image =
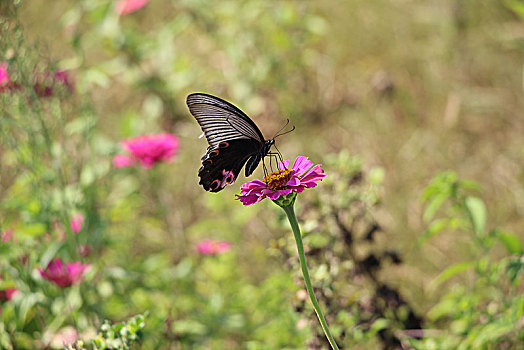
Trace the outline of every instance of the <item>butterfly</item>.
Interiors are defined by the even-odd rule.
[[[206,191],[217,192],[234,183],[245,164],[245,177],[251,175],[265,156],[276,154],[269,151],[275,143],[275,138],[266,140],[256,124],[242,111],[230,103],[218,97],[203,93],[191,93],[187,98],[186,102],[190,112],[198,122],[209,144],[206,154],[201,158],[202,164],[198,172],[200,179],[199,183]]]

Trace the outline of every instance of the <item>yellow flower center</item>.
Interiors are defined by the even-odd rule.
[[[293,169],[289,168],[289,169],[274,171],[269,174],[265,177],[264,176],[263,182],[266,183],[268,188],[274,191],[279,190],[285,188],[286,183],[288,182],[291,177],[291,173],[293,172]]]

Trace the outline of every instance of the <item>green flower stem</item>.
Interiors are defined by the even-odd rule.
[[[339,349],[328,327],[327,323],[316,298],[313,290],[306,262],[302,239],[300,230],[294,210],[293,204],[282,206],[287,216],[293,231],[296,242],[300,263],[304,279],[309,296],[321,325],[324,332],[332,348],[333,349],[338,350]]]

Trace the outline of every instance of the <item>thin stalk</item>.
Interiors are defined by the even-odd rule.
[[[300,230],[294,210],[293,204],[286,206],[282,206],[287,216],[293,231],[297,247],[301,268],[308,293],[313,306],[323,330],[333,350],[337,350],[339,349],[328,327],[327,323],[319,305],[313,290],[306,262],[303,244]]]

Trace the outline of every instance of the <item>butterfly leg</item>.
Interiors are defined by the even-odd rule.
[[[274,146],[277,151],[277,154],[281,162],[283,162],[283,158],[280,151],[279,150],[276,146],[275,144]]]
[[[264,178],[267,177],[268,173],[265,163],[264,158],[266,157],[262,157],[263,168],[264,174]]]
[[[282,162],[283,164],[283,158],[280,151],[279,150],[276,145],[277,144],[272,145],[274,146],[277,152],[270,152],[270,153],[276,154],[278,157],[281,163]]]
[[[278,159],[275,153],[271,152],[267,154],[270,159],[270,165],[271,171],[279,170],[278,165]],[[274,168],[273,166],[273,161],[275,166]]]
[[[278,166],[278,162],[280,162],[283,166],[284,164],[284,168],[286,168],[288,167],[285,167],[284,162],[282,157],[279,153],[273,152],[269,152],[268,155],[271,158],[269,159],[273,159],[274,157],[275,161],[277,170],[280,170]]]

